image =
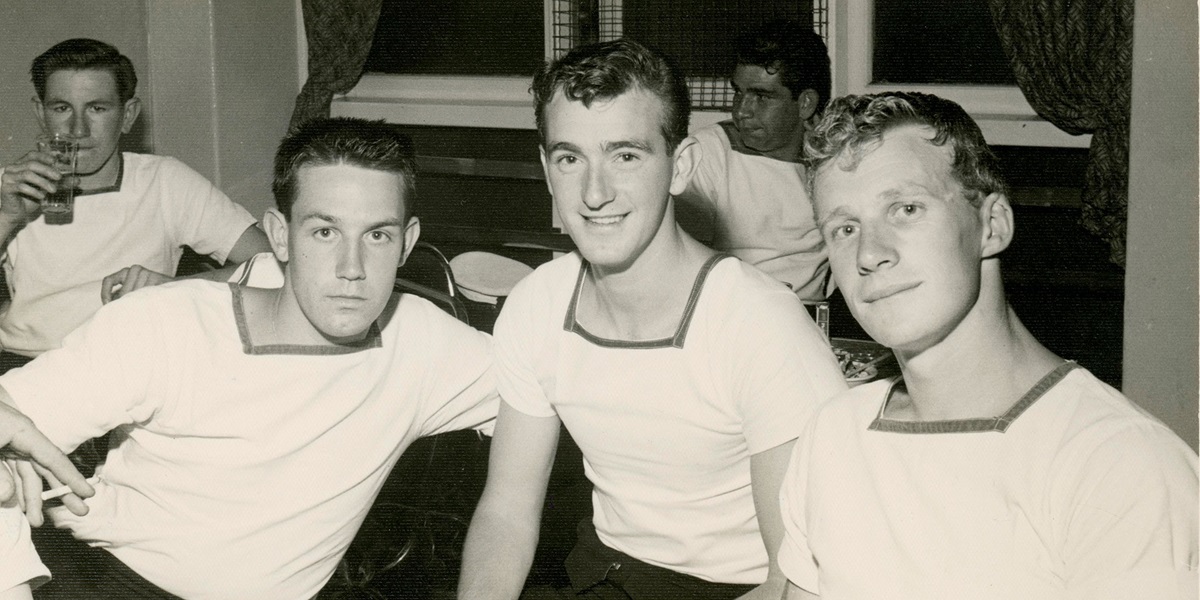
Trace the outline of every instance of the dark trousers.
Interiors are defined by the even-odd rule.
[[[732,600],[752,590],[754,585],[716,583],[645,563],[605,545],[598,538],[590,519],[579,523],[577,544],[567,557],[565,566],[571,583],[570,588],[553,589],[547,588],[532,588],[521,595],[522,600],[553,600],[569,598],[585,598],[589,600]]]
[[[107,598],[137,600],[179,600],[177,596],[164,591],[135,572],[104,549],[91,547],[75,539],[68,530],[55,528],[50,523],[32,530],[33,541],[42,561],[51,572],[52,580],[33,591],[36,600],[90,600]]]
[[[12,369],[23,366],[34,359],[29,357],[4,351],[0,351],[0,376]]]

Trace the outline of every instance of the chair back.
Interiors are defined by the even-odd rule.
[[[468,313],[461,300],[449,262],[440,250],[428,242],[418,241],[404,264],[398,268],[394,289],[399,292],[411,293],[429,300],[462,322],[470,324]]]

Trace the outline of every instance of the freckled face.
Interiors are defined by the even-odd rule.
[[[292,293],[283,295],[292,304],[279,312],[292,316],[287,326],[307,333],[313,344],[345,343],[362,339],[383,310],[391,295],[397,268],[415,241],[414,219],[404,223],[404,188],[401,174],[342,164],[301,167],[297,179],[297,191],[287,232],[287,268]]]
[[[624,270],[675,225],[668,213],[671,193],[680,193],[687,182],[678,177],[673,154],[668,149],[660,127],[663,111],[662,100],[637,88],[615,98],[595,101],[590,107],[557,93],[546,107],[546,139],[542,151],[542,160],[556,208],[564,227],[585,259],[598,268]]]
[[[964,319],[979,298],[982,224],[979,210],[971,205],[951,171],[951,149],[931,144],[932,130],[923,126],[906,126],[886,132],[880,144],[868,151],[854,170],[843,170],[837,158],[825,164],[817,173],[814,188],[814,201],[822,234],[828,248],[832,273],[854,316],[874,339],[892,348],[918,352],[942,340]]]

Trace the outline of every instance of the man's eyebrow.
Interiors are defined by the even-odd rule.
[[[653,151],[653,146],[648,140],[634,139],[632,140],[622,140],[606,142],[602,145],[602,150],[607,153],[623,149],[633,149],[643,151],[648,153]],[[563,151],[575,153],[580,153],[582,152],[578,146],[568,142],[563,141],[552,143],[547,149],[547,154],[552,154],[557,151]]]
[[[552,154],[557,151],[563,151],[575,153],[579,153],[580,149],[572,143],[562,141],[552,143],[547,149],[547,154]]]
[[[846,211],[844,207],[840,206],[818,220],[816,228],[821,229],[829,222],[837,218],[848,216],[848,211]]]
[[[608,142],[604,144],[603,148],[605,152],[610,152],[622,149],[633,149],[643,151],[648,153],[653,151],[651,143],[646,140],[634,139],[636,140],[623,140],[612,142]]]
[[[334,224],[340,224],[341,220],[338,217],[319,212],[313,212],[301,217],[300,222],[305,223],[311,221],[319,221]],[[389,218],[368,225],[366,229],[370,230],[388,227],[394,227],[403,228],[403,221],[399,218]]]

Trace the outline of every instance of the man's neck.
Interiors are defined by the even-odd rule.
[[[100,169],[93,173],[79,176],[79,181],[78,186],[80,190],[87,191],[111,187],[116,185],[118,176],[121,170],[122,158],[121,152],[119,149],[114,152]]]
[[[627,269],[616,271],[590,266],[581,295],[579,311],[581,324],[597,335],[614,339],[637,340],[657,339],[671,336],[677,327],[699,269],[714,252],[677,230],[667,233],[666,238],[651,246]]]
[[[953,420],[996,417],[1004,413],[1047,373],[1061,363],[1061,359],[1042,346],[1023,325],[1004,299],[1002,289],[998,295],[984,293],[971,311],[955,329],[938,343],[917,353],[897,351],[906,390],[888,404],[888,417],[918,421]]]

